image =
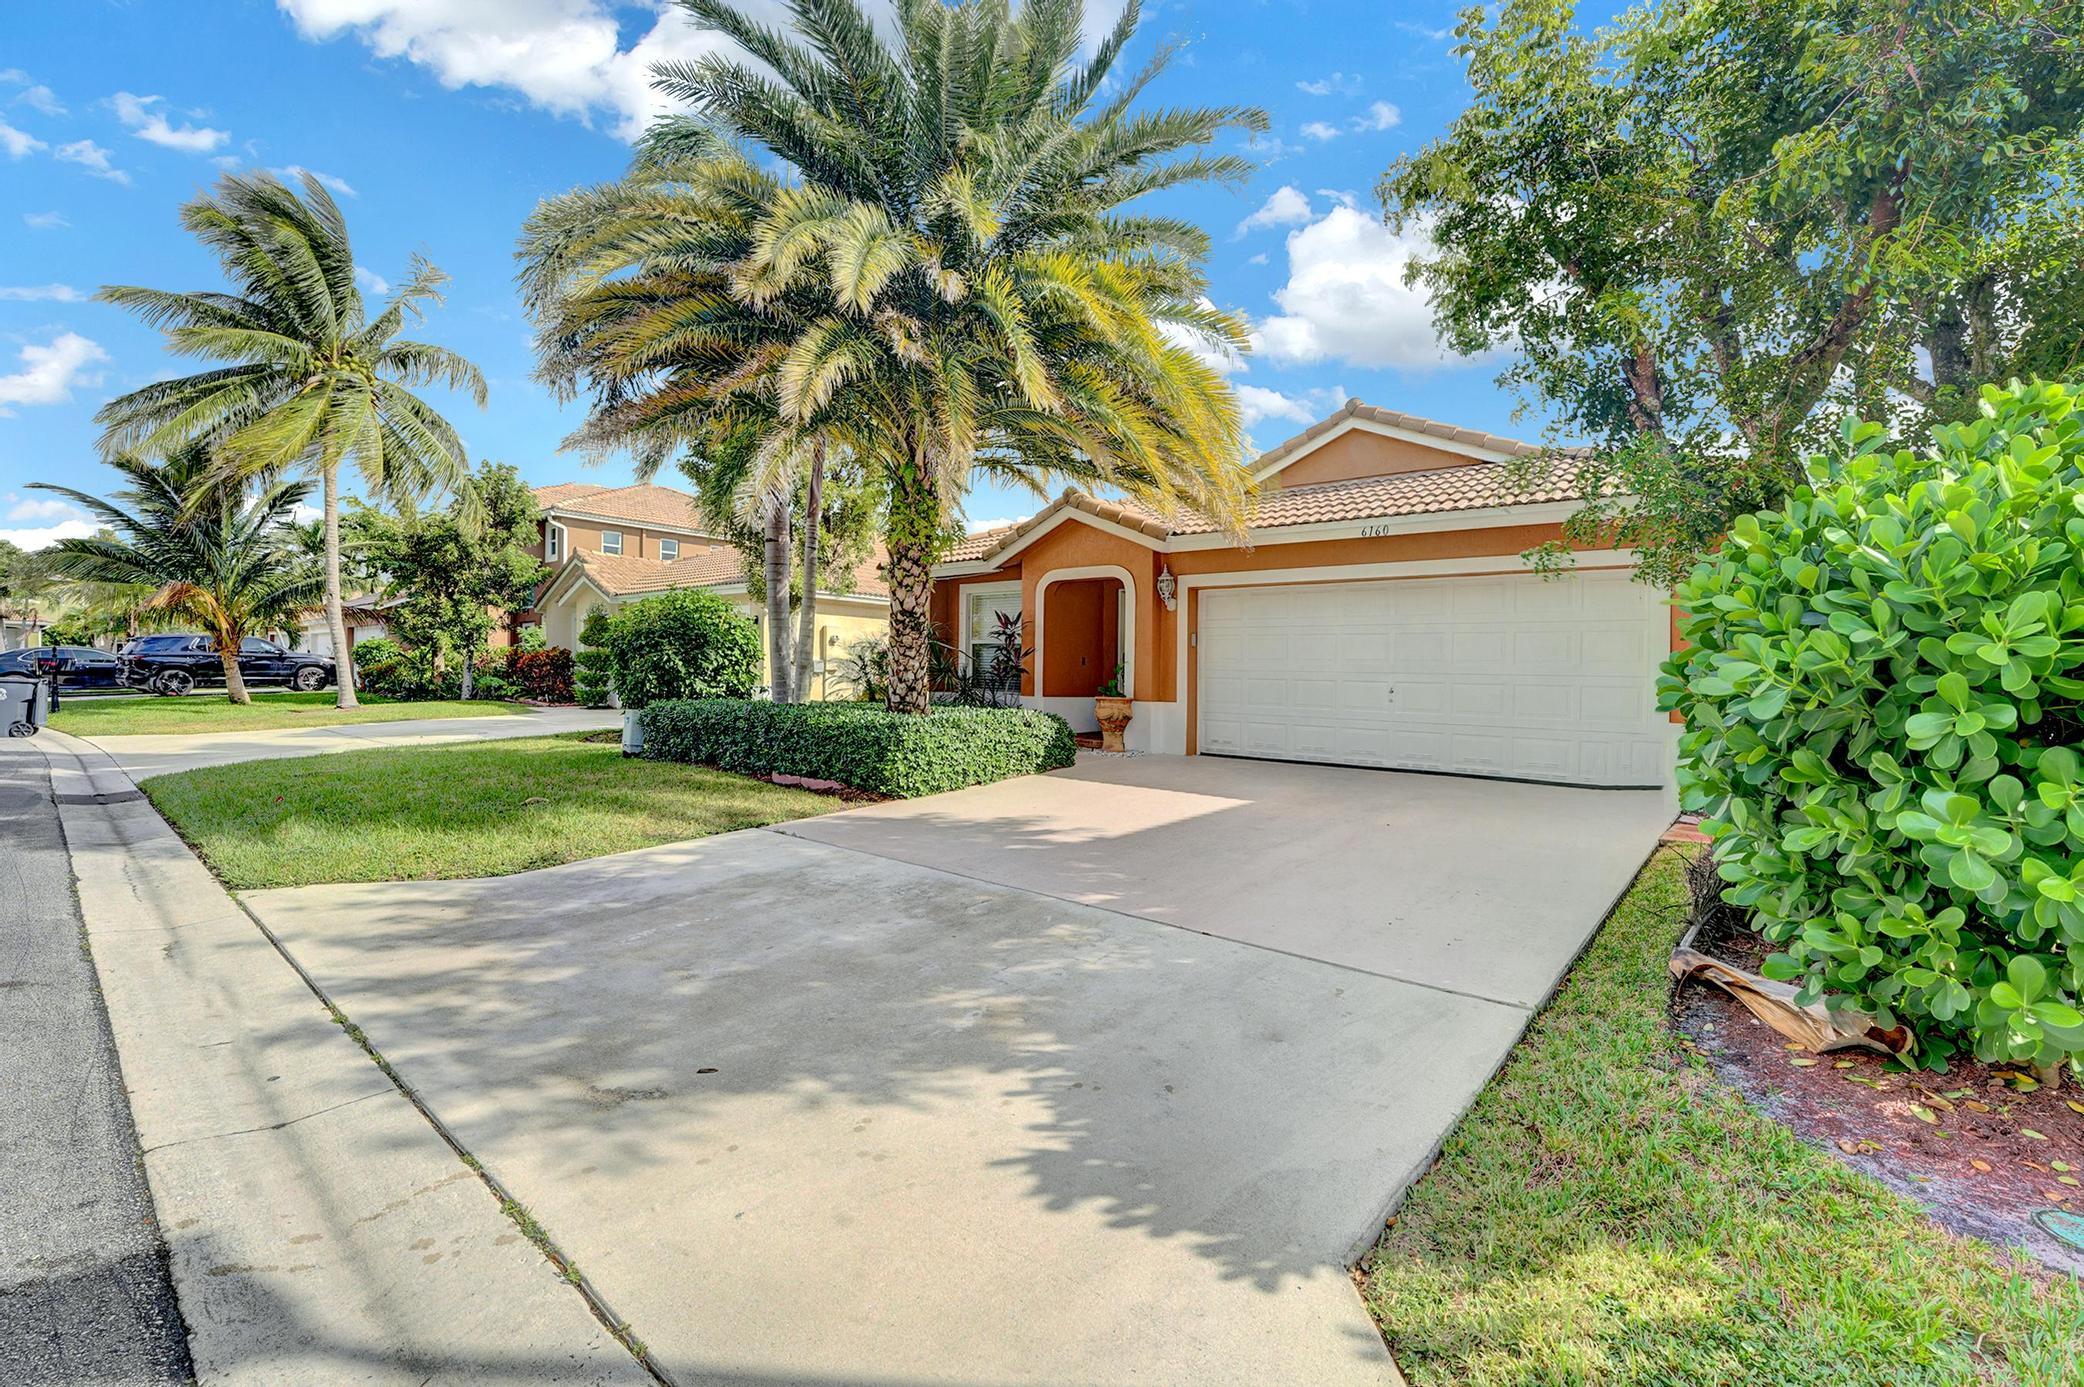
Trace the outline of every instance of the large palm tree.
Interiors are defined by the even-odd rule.
[[[883,39],[857,0],[787,0],[788,29],[761,26],[729,0],[679,0],[698,21],[732,38],[753,61],[723,55],[656,68],[656,84],[693,108],[654,127],[626,180],[547,202],[529,222],[522,248],[524,295],[539,319],[543,378],[565,394],[591,393],[593,413],[572,442],[587,449],[629,446],[651,467],[723,420],[756,420],[768,436],[761,456],[782,476],[817,442],[840,443],[880,468],[887,483],[891,615],[889,707],[914,712],[928,708],[930,566],[977,471],[1047,494],[1060,481],[1112,487],[1166,509],[1192,508],[1240,526],[1250,491],[1243,432],[1229,385],[1196,348],[1242,349],[1243,322],[1210,306],[1204,291],[1205,233],[1177,219],[1122,210],[1143,195],[1190,182],[1243,177],[1248,163],[1201,150],[1229,127],[1263,128],[1265,118],[1250,108],[1131,110],[1166,55],[1102,94],[1139,17],[1135,0],[1088,60],[1082,60],[1080,0],[900,0],[893,38]]]
[[[463,390],[482,408],[487,392],[478,368],[448,349],[398,336],[427,302],[438,302],[446,275],[416,256],[408,279],[373,316],[364,307],[344,217],[330,193],[312,175],[303,175],[301,195],[267,172],[223,177],[214,190],[182,206],[181,223],[217,256],[235,291],[170,292],[131,286],[105,286],[97,297],[125,306],[165,332],[171,351],[220,364],[196,374],[155,383],[110,402],[97,415],[105,451],[160,454],[197,439],[209,442],[218,480],[299,470],[318,477],[322,490],[325,559],[324,610],[339,670],[337,703],[348,708],[357,702],[340,600],[339,473],[350,463],[370,493],[405,500],[458,486],[469,474],[468,457],[454,427],[413,388],[437,384]]]
[[[244,637],[288,623],[315,603],[324,582],[320,571],[303,558],[290,527],[294,510],[309,492],[308,484],[277,479],[254,485],[226,477],[205,443],[191,443],[157,466],[134,454],[119,455],[110,462],[129,482],[108,500],[52,483],[32,484],[64,496],[100,519],[108,533],[61,540],[48,552],[51,569],[63,577],[96,584],[149,586],[152,593],[142,610],[194,623],[210,636],[220,657],[230,701],[250,702],[237,660]]]

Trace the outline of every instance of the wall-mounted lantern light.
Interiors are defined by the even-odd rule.
[[[1169,565],[1162,568],[1156,582],[1156,591],[1159,598],[1168,611],[1176,610],[1177,600],[1177,585],[1175,577],[1169,572]]]

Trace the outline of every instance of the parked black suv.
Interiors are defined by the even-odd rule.
[[[212,638],[199,635],[155,635],[138,638],[125,644],[118,652],[121,683],[165,695],[186,694],[200,684],[223,683],[223,667]],[[316,691],[334,682],[336,665],[329,656],[285,649],[270,640],[248,637],[242,643],[237,663],[247,684],[285,684],[300,691]]]
[[[56,674],[61,688],[114,687],[120,682],[118,657],[110,652],[90,647],[68,646],[37,646],[0,652],[0,673],[22,673],[45,677]]]

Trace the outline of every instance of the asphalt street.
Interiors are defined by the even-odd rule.
[[[159,1384],[192,1382],[190,1358],[93,965],[87,953],[69,865],[44,758],[26,742],[0,740],[0,1173],[0,1382],[28,1387],[50,1384]]]

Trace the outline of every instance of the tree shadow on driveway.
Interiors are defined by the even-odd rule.
[[[816,843],[758,830],[495,880],[330,887],[254,894],[247,902],[439,1119],[518,1197],[680,1380],[840,1380],[863,1363],[895,1382],[962,1368],[980,1381],[1105,1381],[1192,1371],[1200,1381],[1387,1381],[1388,1362],[1347,1282],[1345,1265],[1519,1032],[1522,1011]],[[722,1377],[672,1369],[723,1361]]]

